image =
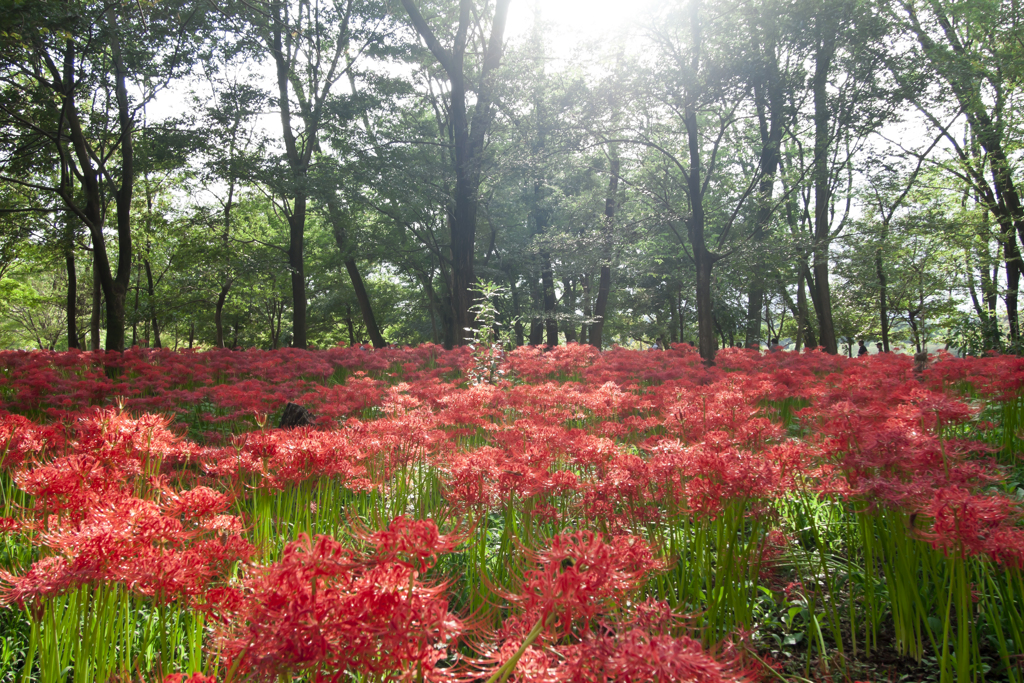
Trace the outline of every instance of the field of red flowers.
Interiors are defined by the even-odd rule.
[[[468,349],[174,352],[134,349],[123,354],[0,352],[0,632],[0,680],[41,681],[623,681],[869,681],[907,680],[1024,682],[1024,468],[1021,460],[1024,360],[1002,356],[977,359],[934,358],[925,368],[896,353],[851,360],[824,354],[724,350],[709,369],[690,346],[642,352],[573,345],[551,349],[521,348],[505,357],[495,382],[473,383],[480,360]],[[314,427],[274,429],[286,401],[302,404],[317,417]]]

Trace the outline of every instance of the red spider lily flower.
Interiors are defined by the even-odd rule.
[[[351,670],[370,674],[387,672],[391,675],[422,673],[428,681],[438,677],[437,664],[445,655],[446,646],[461,630],[461,623],[449,612],[443,586],[422,585],[411,566],[392,562],[368,562],[329,537],[301,538],[285,547],[281,561],[265,568],[253,567],[241,590],[223,591],[211,597],[224,601],[209,606],[223,621],[216,635],[224,657],[242,673],[258,678],[301,672],[338,677]]]
[[[650,635],[637,628],[621,636],[592,636],[583,640],[579,645],[560,649],[566,660],[558,669],[556,680],[577,683],[604,683],[608,681],[655,681],[669,683],[715,683],[738,682],[747,680],[743,673],[730,671],[729,667],[717,661],[703,649],[700,643],[686,636]]]
[[[217,683],[215,675],[206,676],[198,672],[189,675],[185,674],[171,674],[164,677],[162,683]]]
[[[607,607],[605,601],[621,598],[635,589],[648,573],[664,568],[663,563],[655,558],[646,542],[634,536],[620,536],[606,542],[592,531],[581,531],[554,537],[549,548],[539,553],[536,558],[542,567],[525,572],[521,595],[510,597],[521,604],[528,614],[535,614],[546,621],[552,615],[561,622],[563,632],[569,633],[575,620],[581,620],[585,625]]]
[[[1024,529],[1019,528],[1018,523],[1024,516],[1024,512],[1016,501],[1002,495],[977,495],[958,487],[945,487],[934,492],[933,498],[922,512],[933,520],[930,530],[920,533],[935,546],[948,554],[957,553],[963,555],[988,555],[1000,562],[1019,569],[1024,566]]]
[[[22,609],[28,603],[37,601],[42,598],[62,593],[74,584],[68,570],[68,561],[61,557],[51,556],[37,560],[21,577],[0,569],[0,605],[18,604]]]
[[[165,498],[163,502],[165,513],[171,516],[187,519],[197,519],[214,515],[223,512],[229,508],[231,503],[230,497],[205,486],[201,486],[180,493],[164,488]]]
[[[451,553],[460,541],[452,536],[441,536],[436,525],[432,520],[414,520],[401,516],[394,519],[386,530],[372,534],[368,540],[377,548],[374,557],[377,562],[395,562],[412,567],[422,573],[434,565],[439,554]]]

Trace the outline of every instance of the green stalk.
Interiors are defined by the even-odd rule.
[[[519,648],[506,663],[487,679],[486,683],[502,683],[507,680],[514,670],[519,660],[544,629],[546,621],[550,621],[554,614],[548,616],[547,620],[543,617],[540,618],[524,640]]]

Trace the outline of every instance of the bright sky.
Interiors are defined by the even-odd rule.
[[[566,58],[580,41],[592,40],[621,30],[626,24],[639,16],[639,9],[648,3],[643,0],[511,0],[505,37],[512,39],[528,35],[533,25],[535,11],[539,8],[543,22],[549,26],[547,38],[557,57]]]

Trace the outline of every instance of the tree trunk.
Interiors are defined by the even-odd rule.
[[[889,341],[889,326],[887,302],[887,277],[884,270],[882,254],[883,252],[881,245],[876,249],[875,262],[876,273],[879,281],[879,306],[880,326],[883,348],[883,352],[890,352]],[[888,226],[884,225],[883,245],[888,236]]]
[[[761,143],[759,165],[761,176],[758,189],[758,206],[755,214],[752,241],[755,251],[755,264],[748,287],[748,301],[745,336],[745,344],[748,348],[760,339],[761,326],[760,313],[767,285],[767,269],[763,248],[773,211],[772,203],[775,178],[781,159],[781,143],[784,126],[784,85],[780,76],[774,28],[774,23],[769,29],[763,46],[758,46],[763,53],[764,71],[755,82],[754,91]]]
[[[153,333],[153,343],[150,345],[154,348],[162,348],[155,303],[155,289],[151,266],[148,259],[143,259],[146,274],[149,299],[149,310]]]
[[[374,348],[385,348],[387,344],[379,330],[367,291],[356,262],[352,255],[346,227],[346,217],[334,197],[327,197],[326,202],[328,209],[328,216],[332,225],[332,230],[336,244],[343,257],[346,270],[349,276],[368,335]]]
[[[590,343],[591,336],[590,331],[592,324],[593,312],[591,290],[591,279],[589,274],[585,273],[582,278],[583,312],[584,322],[581,326],[580,335],[580,343],[585,344]]]
[[[293,318],[292,322],[293,334],[292,346],[296,348],[307,349],[307,300],[304,269],[304,233],[306,201],[306,196],[295,196],[292,207],[292,214],[288,217],[289,229],[289,247],[288,251],[293,309]]]
[[[544,326],[546,334],[546,345],[551,346],[558,346],[558,324],[555,309],[556,299],[554,287],[554,280],[549,252],[540,252],[541,264],[541,279],[543,294],[544,320]]]
[[[224,348],[223,317],[223,311],[232,283],[232,279],[228,278],[218,294],[218,298],[215,307],[215,346],[219,348]]]
[[[1016,346],[1020,344],[1020,329],[1018,317],[1018,297],[1021,267],[1021,258],[1014,232],[1011,230],[1004,234],[1004,248],[1007,283],[1007,289],[1005,298],[1011,343]]]
[[[141,289],[141,275],[137,264],[135,280],[136,281],[135,290],[135,297],[133,310],[131,347],[138,345],[138,327]]]
[[[102,304],[102,288],[95,263],[92,268],[92,306],[90,318],[90,349],[95,351],[100,349],[100,312]]]
[[[74,252],[72,246],[67,246],[65,254],[68,283],[67,288],[66,304],[67,312],[67,323],[68,349],[75,349],[79,348],[77,326],[77,276]]]
[[[351,346],[356,346],[356,339],[352,315],[351,305],[346,305],[346,322],[350,345]]]
[[[70,183],[71,171],[66,168],[58,191],[66,206],[80,218],[89,230],[92,243],[94,276],[102,291],[106,307],[106,346],[108,350],[124,351],[124,322],[125,300],[131,277],[132,252],[130,215],[134,178],[133,122],[130,111],[126,82],[127,77],[121,53],[115,6],[111,5],[104,14],[109,29],[111,66],[114,73],[121,160],[119,184],[115,197],[118,256],[116,276],[112,274],[105,243],[103,185],[114,180],[104,177],[104,171],[97,165],[92,146],[87,141],[74,98],[75,89],[76,49],[73,40],[68,40],[65,48],[62,81],[53,83],[63,101],[63,110],[67,123],[67,133],[78,167],[77,173],[86,204],[80,207]],[[99,328],[97,310],[95,330]],[[94,296],[94,302],[99,306],[99,299]]]
[[[350,278],[368,335],[374,348],[384,348],[388,345],[381,334],[373,313],[369,297],[356,263],[354,259],[346,259],[345,266]]]
[[[703,191],[701,177],[701,148],[697,112],[693,105],[693,98],[687,93],[683,114],[688,149],[689,165],[686,188],[690,206],[690,215],[687,221],[687,231],[696,270],[696,287],[698,334],[698,348],[705,363],[713,364],[717,349],[711,285],[714,256],[707,247],[705,237],[705,213],[703,205]],[[691,0],[690,7],[691,40],[692,48],[690,68],[695,77],[699,70],[701,52],[702,34],[697,0]]]
[[[566,312],[565,319],[562,326],[566,344],[576,342],[576,337],[575,326],[572,319],[575,314],[575,293],[574,284],[570,278],[563,278],[563,308]]]
[[[609,182],[606,199],[602,239],[603,252],[599,278],[598,289],[593,317],[594,321],[589,329],[588,342],[600,350],[603,344],[603,330],[607,315],[607,306],[610,290],[613,224],[617,206],[617,199],[620,165],[617,150],[613,147],[610,154]]]
[[[470,308],[473,304],[475,237],[484,140],[491,123],[492,107],[493,72],[500,64],[507,13],[510,0],[496,0],[490,33],[479,74],[480,81],[476,89],[476,98],[471,122],[468,115],[465,57],[470,23],[480,19],[474,16],[472,0],[460,0],[458,26],[451,50],[444,48],[412,0],[401,0],[416,30],[447,74],[450,86],[449,112],[455,162],[455,189],[454,214],[451,225],[451,296],[456,342],[461,345],[471,340],[472,316]]]
[[[514,325],[515,345],[518,347],[524,345],[524,327],[521,317],[521,307],[520,298],[515,276],[510,274],[509,276],[510,288],[513,311]]]
[[[125,299],[130,284],[132,257],[131,210],[135,178],[133,133],[135,124],[131,116],[129,97],[126,84],[127,71],[122,58],[116,7],[110,6],[107,11],[107,15],[111,38],[111,64],[115,77],[115,92],[118,116],[121,164],[119,186],[115,194],[116,216],[116,229],[118,240],[118,262],[116,275],[111,279],[103,273],[109,273],[109,266],[100,270],[104,281],[104,293],[107,300],[107,350],[124,351],[124,329]],[[94,249],[97,241],[103,242],[102,234],[94,234]],[[104,247],[102,257],[106,261],[106,251]]]
[[[543,343],[544,328],[543,321],[540,312],[543,307],[543,288],[538,284],[540,281],[535,272],[530,279],[530,289],[532,305],[532,312],[529,336],[529,344],[535,346]]]
[[[814,225],[813,264],[814,284],[817,291],[816,301],[821,343],[827,352],[833,354],[838,353],[831,306],[828,258],[831,226],[830,215],[831,189],[828,156],[830,137],[828,95],[827,91],[828,77],[836,47],[834,31],[827,32],[819,26],[818,30],[813,81],[814,119],[815,132],[813,170],[814,194]]]

